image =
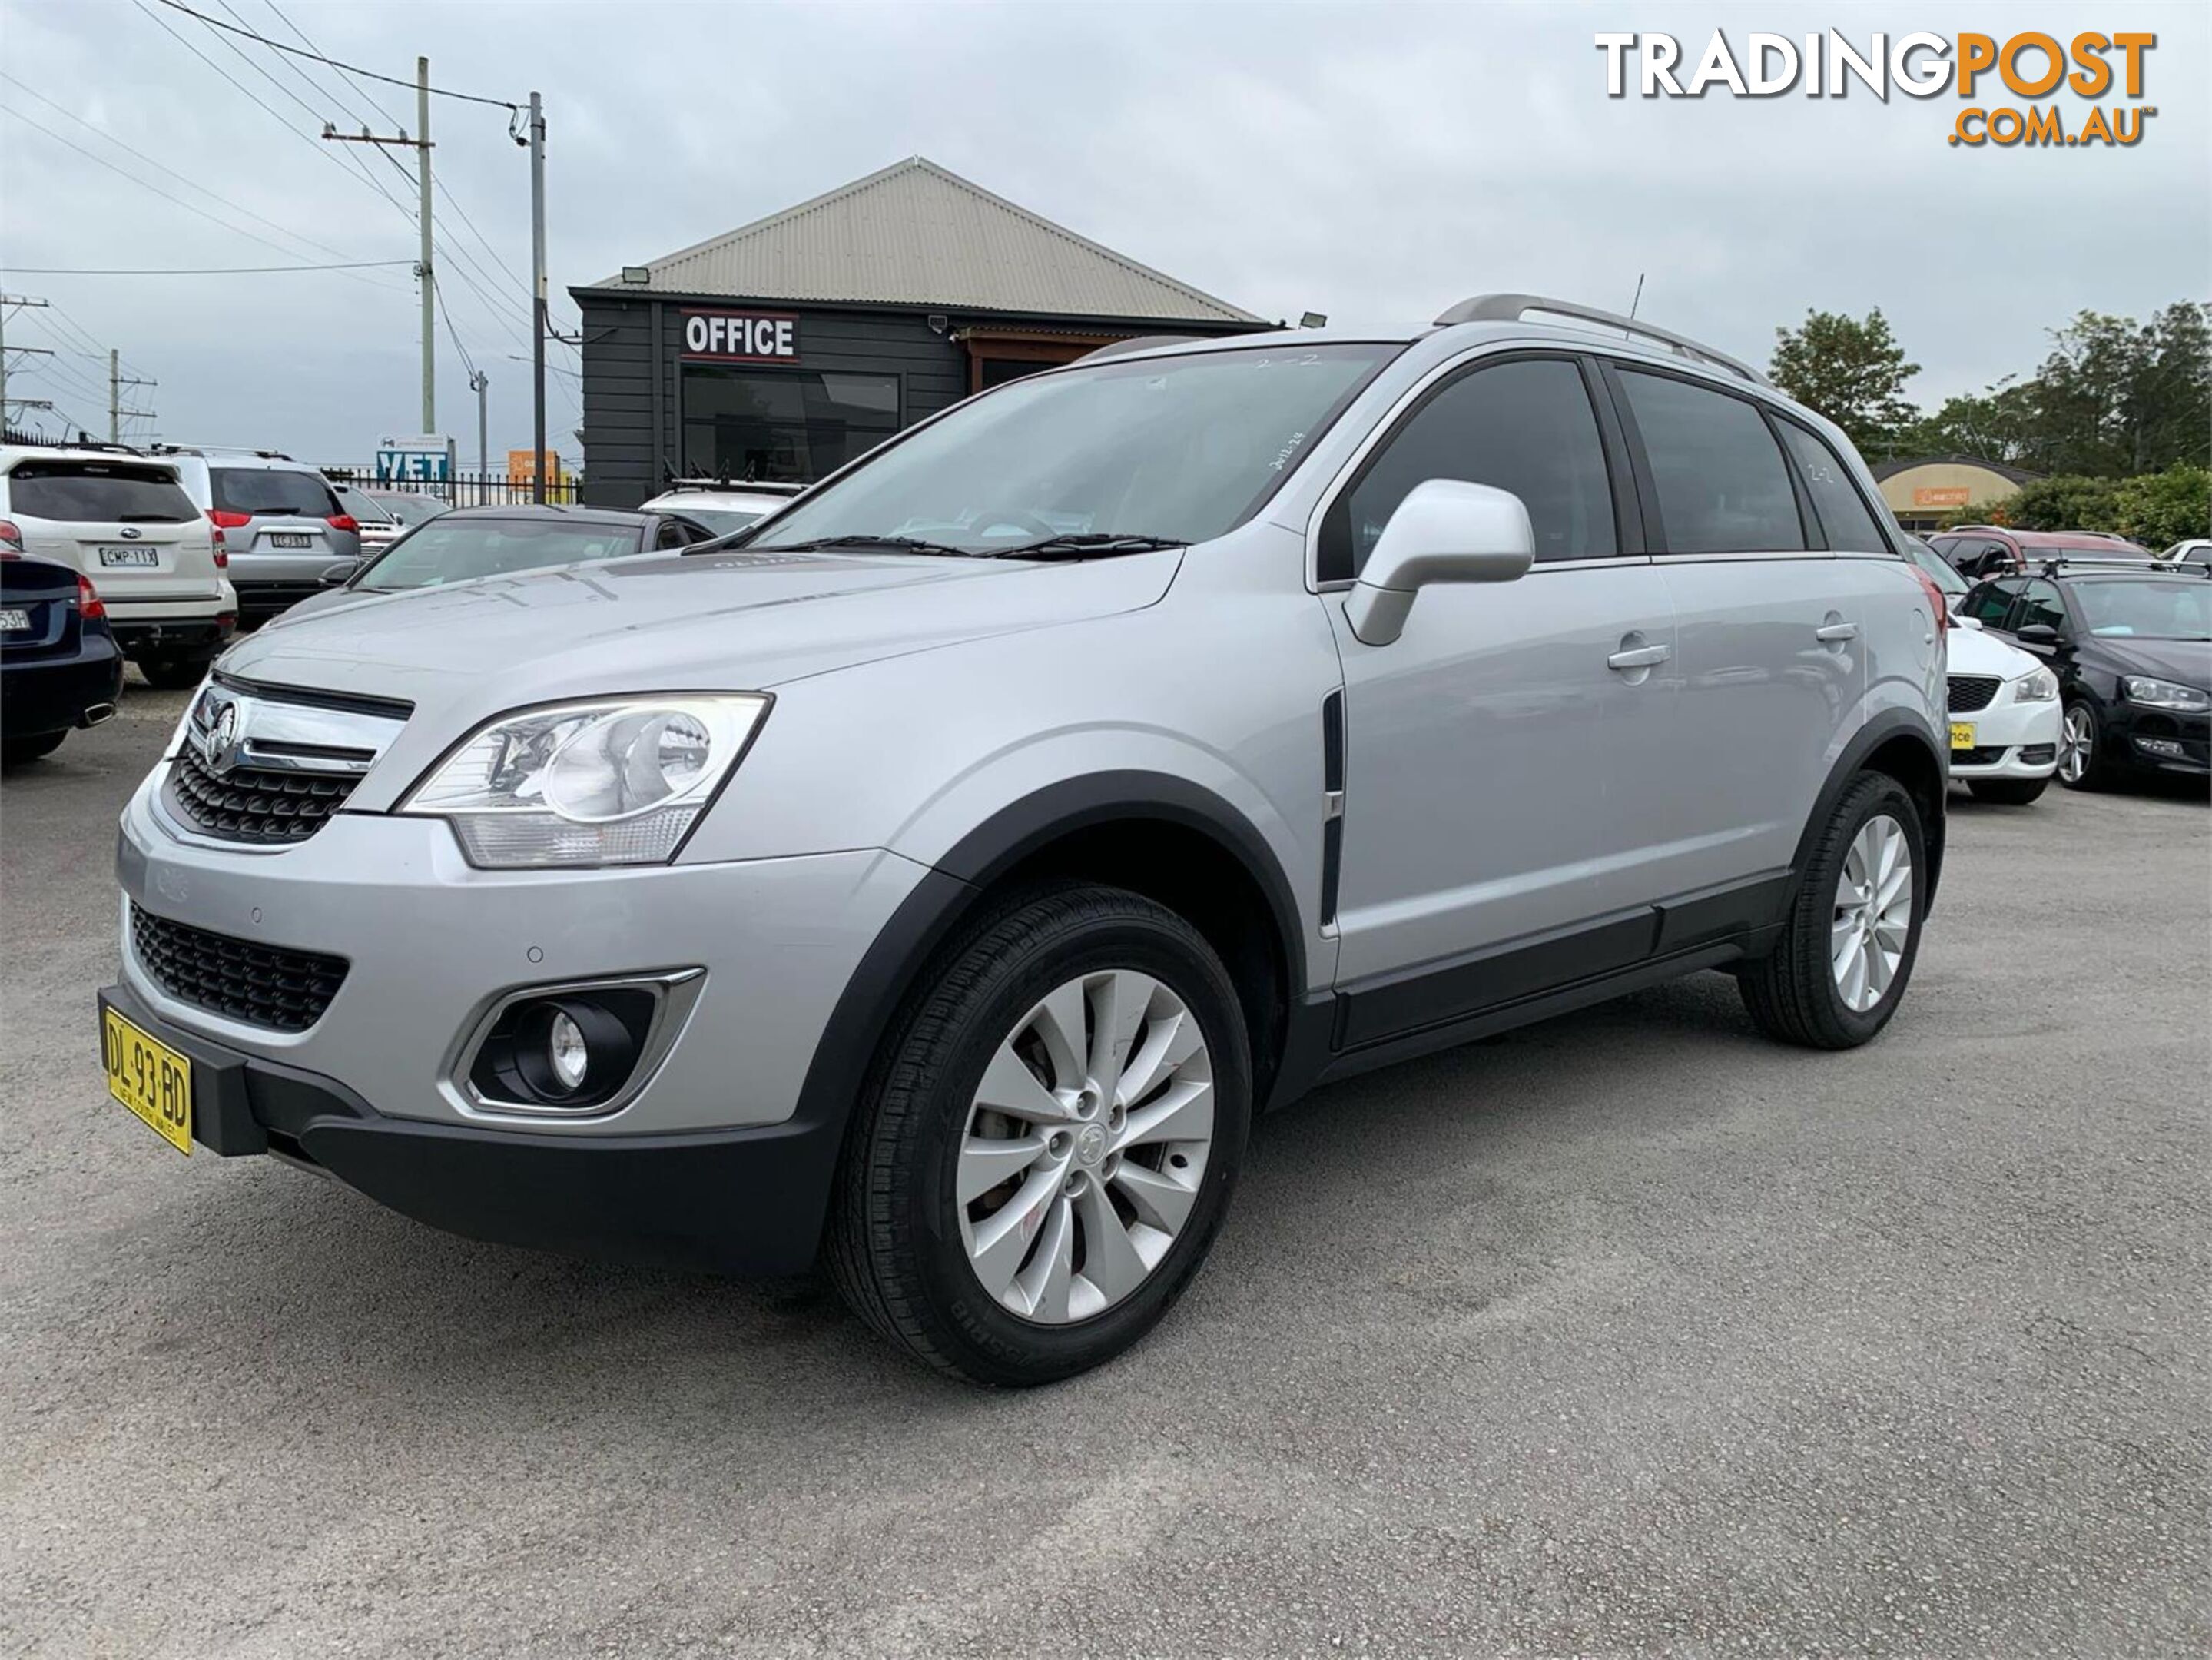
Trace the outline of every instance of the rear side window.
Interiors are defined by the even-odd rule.
[[[1796,501],[1783,455],[1760,411],[1749,402],[1674,379],[1629,370],[1620,374],[1652,473],[1668,551],[1675,554],[1799,551],[1806,545]]]
[[[1781,420],[1777,424],[1808,488],[1829,549],[1837,551],[1887,552],[1889,545],[1851,479],[1847,465],[1820,437],[1792,423]]]
[[[1960,615],[1973,618],[1991,628],[2002,628],[2011,608],[2014,592],[2018,586],[2016,582],[1985,582],[1972,589],[1957,608]]]
[[[1332,508],[1323,531],[1319,573],[1326,580],[1351,576],[1363,566],[1392,514],[1415,485],[1436,477],[1477,483],[1510,491],[1524,502],[1534,529],[1537,559],[1549,561],[1615,556],[1620,551],[1607,471],[1596,421],[1580,370],[1570,361],[1529,358],[1482,368],[1446,386],[1422,404]]]
[[[326,519],[341,512],[333,492],[321,478],[310,473],[285,469],[211,468],[211,490],[214,507],[226,511],[252,514]]]
[[[27,517],[68,522],[185,522],[199,517],[196,508],[169,471],[127,463],[24,460],[9,476],[9,510]]]

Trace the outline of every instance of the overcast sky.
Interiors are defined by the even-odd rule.
[[[550,122],[550,267],[561,319],[574,322],[564,290],[737,226],[916,153],[1097,240],[1264,315],[1419,321],[1468,293],[1527,289],[1625,309],[1643,272],[1643,314],[1764,362],[1776,328],[1814,308],[1886,312],[1921,373],[1911,391],[1929,404],[2039,362],[2047,329],[2086,307],[2142,318],[2169,301],[2212,295],[2212,7],[1904,4],[1305,6],[430,4],[191,0],[196,8],[294,41],[288,19],[330,56],[404,78],[427,52],[435,84],[501,99],[544,94]],[[159,386],[131,392],[168,439],[275,445],[322,462],[366,460],[380,435],[418,426],[417,303],[408,269],[210,277],[40,275],[28,267],[220,266],[413,258],[412,182],[363,146],[344,146],[396,199],[384,200],[318,132],[323,115],[358,130],[362,94],[147,0],[0,0],[0,283],[59,308],[9,316],[7,340],[65,353],[11,360],[9,390],[105,428],[106,361],[82,353],[112,345]],[[1596,30],[1665,30],[1694,58],[1715,27],[1798,34],[1832,25],[1849,33],[2149,28],[2148,137],[2132,149],[1968,149],[1947,143],[1957,98],[1608,100]],[[526,162],[499,109],[439,100],[434,115],[449,309],[460,344],[490,375],[493,453],[528,444],[527,311],[528,228]],[[437,412],[473,462],[476,412],[457,347],[441,337]],[[550,431],[573,458],[575,382],[555,374]],[[374,87],[387,119],[414,125],[412,93]]]

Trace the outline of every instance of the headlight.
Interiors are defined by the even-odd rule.
[[[2058,682],[2055,674],[2048,668],[2039,668],[2014,681],[2014,702],[2033,702],[2054,700],[2058,695]]]
[[[2155,708],[2186,711],[2204,711],[2212,708],[2212,696],[2203,690],[2154,678],[2128,676],[2122,680],[2129,701]]]
[[[503,715],[477,730],[409,794],[397,812],[448,818],[470,863],[482,868],[577,867],[667,862],[736,763],[770,702],[758,695],[672,694],[579,701]]]

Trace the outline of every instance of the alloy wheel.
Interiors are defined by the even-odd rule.
[[[1883,812],[1869,818],[1858,830],[1845,857],[1835,892],[1831,940],[1832,969],[1838,994],[1847,1008],[1861,1014],[1873,1009],[1888,992],[1901,963],[1910,935],[1913,901],[1911,853],[1903,826],[1893,818]]]
[[[1159,1267],[1188,1219],[1200,1195],[1212,1138],[1215,1112],[1211,1057],[1195,1015],[1164,982],[1131,970],[1103,970],[1066,982],[1029,1009],[996,1048],[975,1093],[957,1152],[955,1198],[969,1264],[985,1291],[1014,1315],[1044,1324],[1066,1324],[1102,1313],[1128,1298]]]
[[[2079,784],[2086,778],[2094,763],[2096,739],[2094,717],[2089,709],[2078,704],[2069,707],[2064,714],[2059,748],[2058,769],[2062,781],[2069,785]]]

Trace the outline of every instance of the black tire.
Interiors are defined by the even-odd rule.
[[[135,660],[142,674],[150,687],[160,690],[188,690],[197,686],[207,673],[210,660],[198,658],[149,657]]]
[[[2071,724],[2078,720],[2086,721],[2091,742],[2081,769],[2077,775],[2069,776],[2069,742],[2062,740],[2060,763],[2057,774],[2062,787],[2087,792],[2104,787],[2112,774],[2106,755],[2106,741],[2101,722],[2093,707],[2084,701],[2067,703],[2062,719]]]
[[[1185,920],[1144,897],[1111,887],[1063,882],[1008,895],[960,931],[923,972],[871,1068],[836,1177],[824,1255],[834,1284],[860,1318],[932,1366],[988,1386],[1030,1386],[1057,1381],[1100,1365],[1131,1347],[1166,1313],[1200,1266],[1227,1211],[1249,1130],[1251,1091],[1249,1042],[1235,988],[1214,951]],[[1056,1326],[1033,1323],[1001,1306],[977,1280],[961,1237],[954,1184],[956,1158],[974,1094],[990,1057],[1031,1006],[1067,979],[1109,968],[1134,969],[1165,983],[1196,1018],[1213,1066],[1215,1123],[1200,1196],[1166,1254],[1126,1298],[1091,1318]]]
[[[2022,806],[2034,803],[2045,791],[2050,780],[2046,777],[2036,779],[1986,779],[1968,781],[1969,790],[1977,800],[1999,805]]]
[[[1924,914],[1928,867],[1923,826],[1915,800],[1900,782],[1885,773],[1864,772],[1848,785],[1813,848],[1780,938],[1766,957],[1744,968],[1737,976],[1742,998],[1754,1021],[1768,1037],[1796,1045],[1829,1049],[1853,1048],[1874,1037],[1891,1018],[1908,983],[1917,956]],[[1877,1002],[1863,1012],[1845,1004],[1837,985],[1830,956],[1838,885],[1847,854],[1862,826],[1879,814],[1887,814],[1902,827],[1911,859],[1911,910],[1906,941],[1891,983]]]
[[[41,734],[0,740],[0,763],[11,768],[40,759],[52,753],[60,746],[68,734],[66,730]]]

